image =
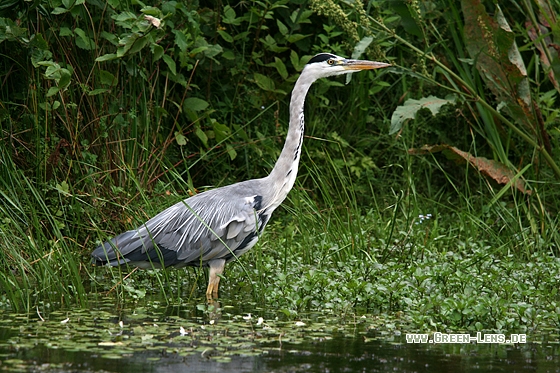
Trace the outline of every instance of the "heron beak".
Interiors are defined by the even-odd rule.
[[[354,60],[349,59],[341,61],[342,65],[345,70],[353,70],[357,71],[362,70],[370,70],[388,67],[392,65],[391,64],[379,62],[364,60]]]

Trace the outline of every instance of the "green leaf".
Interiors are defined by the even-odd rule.
[[[115,86],[117,83],[115,76],[111,73],[107,71],[103,70],[99,70],[99,73],[100,83],[104,85]]]
[[[237,18],[236,15],[235,11],[231,6],[227,5],[224,8],[224,10],[222,20],[224,23],[234,25],[240,25],[242,21],[241,18]]]
[[[281,76],[283,79],[287,79],[288,75],[288,72],[285,65],[280,58],[276,57],[275,58],[275,66],[278,72]]]
[[[406,120],[415,118],[417,112],[425,108],[430,110],[434,116],[437,114],[443,105],[455,102],[455,96],[450,95],[443,99],[433,96],[426,97],[419,100],[411,99],[407,100],[402,106],[397,107],[391,118],[391,124],[389,134],[393,134],[401,130]]]
[[[75,28],[74,31],[77,37],[76,38],[76,45],[82,49],[87,50],[92,50],[95,48],[95,44],[93,40],[86,35],[85,31],[80,28]]]
[[[175,139],[178,145],[183,146],[187,144],[187,139],[183,134],[178,131],[177,131],[173,134],[175,134]]]
[[[89,97],[90,96],[93,96],[108,92],[110,92],[110,89],[104,88],[99,88],[88,92]]]
[[[229,34],[226,32],[222,30],[217,30],[218,33],[226,42],[231,43],[233,42],[233,37]]]
[[[206,147],[208,147],[207,140],[208,142],[208,138],[205,132],[199,127],[197,127],[195,131],[195,135],[199,138]]]
[[[232,50],[227,50],[222,53],[222,58],[229,60],[233,60],[235,59],[235,55]]]
[[[61,193],[65,195],[68,195],[69,193],[69,186],[67,182],[65,181],[60,182],[62,183],[57,183],[55,186],[56,189]]]
[[[163,56],[164,52],[164,51],[163,47],[157,44],[153,44],[152,43],[151,48],[153,55],[153,61],[157,61]]]
[[[113,60],[118,58],[116,54],[106,54],[96,58],[95,61],[97,62],[101,62],[106,61]]]
[[[174,60],[169,56],[165,54],[162,57],[164,61],[167,65],[170,71],[173,75],[176,75],[176,64]]]
[[[128,51],[128,54],[131,55],[136,53],[143,49],[145,47],[149,40],[148,37],[145,36],[137,39],[136,39]]]
[[[100,35],[101,35],[101,37],[108,41],[112,44],[116,46],[118,46],[118,37],[114,34],[104,31],[102,31]]]
[[[173,32],[175,36],[175,43],[179,48],[182,52],[186,52],[188,47],[188,42],[186,36],[184,32],[180,30],[173,30]]]
[[[206,109],[209,105],[208,102],[199,98],[194,97],[190,97],[185,100],[183,106],[185,109],[189,109],[195,111],[202,111]]]
[[[58,7],[57,7],[50,13],[54,15],[63,14],[69,11],[69,10],[64,8]]]
[[[68,36],[72,36],[74,35],[70,28],[66,27],[61,27],[59,32],[59,36],[63,37]]]
[[[264,75],[255,72],[254,77],[255,81],[258,86],[262,89],[266,91],[274,91],[275,89],[275,84],[273,80]]]
[[[71,81],[71,75],[70,71],[64,68],[63,68],[61,69],[60,70],[60,77],[57,83],[58,83],[59,88],[62,89],[67,88]]]
[[[294,35],[290,35],[286,40],[290,43],[295,43],[301,40],[310,36],[311,35],[296,34],[292,34]]]
[[[46,95],[46,97],[50,97],[54,95],[59,92],[60,88],[56,86],[51,86],[53,87],[50,87]]]
[[[237,153],[233,147],[229,144],[226,147],[226,149],[231,160],[233,160],[237,157]]]
[[[231,130],[227,125],[214,121],[213,126],[214,134],[215,132],[216,141],[220,142],[222,141],[231,135]]]
[[[277,25],[281,34],[285,36],[289,33],[289,29],[278,19],[277,20]]]
[[[369,46],[373,40],[373,37],[369,36],[367,36],[363,38],[355,45],[354,50],[352,54],[352,58],[355,59],[359,59],[365,51]]]

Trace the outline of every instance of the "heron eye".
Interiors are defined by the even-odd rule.
[[[327,60],[327,63],[330,65],[332,65],[336,62],[332,59],[328,59],[330,60]]]

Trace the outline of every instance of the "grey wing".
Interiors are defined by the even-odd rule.
[[[213,259],[225,259],[229,261],[242,254],[253,246],[258,239],[258,234],[264,227],[269,218],[260,211],[262,197],[257,195],[242,197],[229,196],[228,193],[214,193],[210,191],[190,198],[180,202],[163,211],[137,229],[123,233],[96,249],[92,255],[97,262],[105,260],[113,265],[128,263],[142,267],[149,267],[160,263],[164,266],[183,267],[181,266],[204,264]],[[114,252],[113,247],[117,248],[118,253]]]

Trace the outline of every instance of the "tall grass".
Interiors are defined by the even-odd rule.
[[[86,306],[86,292],[83,285],[81,256],[75,249],[77,243],[64,234],[73,228],[66,226],[65,211],[52,211],[46,201],[51,198],[58,199],[68,198],[63,190],[40,190],[19,170],[15,166],[5,148],[0,145],[0,177],[1,189],[0,210],[2,217],[0,228],[1,263],[0,282],[4,291],[4,298],[15,311],[29,311],[37,307],[44,311],[50,309],[77,304],[81,306]],[[79,202],[75,201],[68,208],[81,208]],[[74,221],[75,227],[83,224],[82,222]]]

